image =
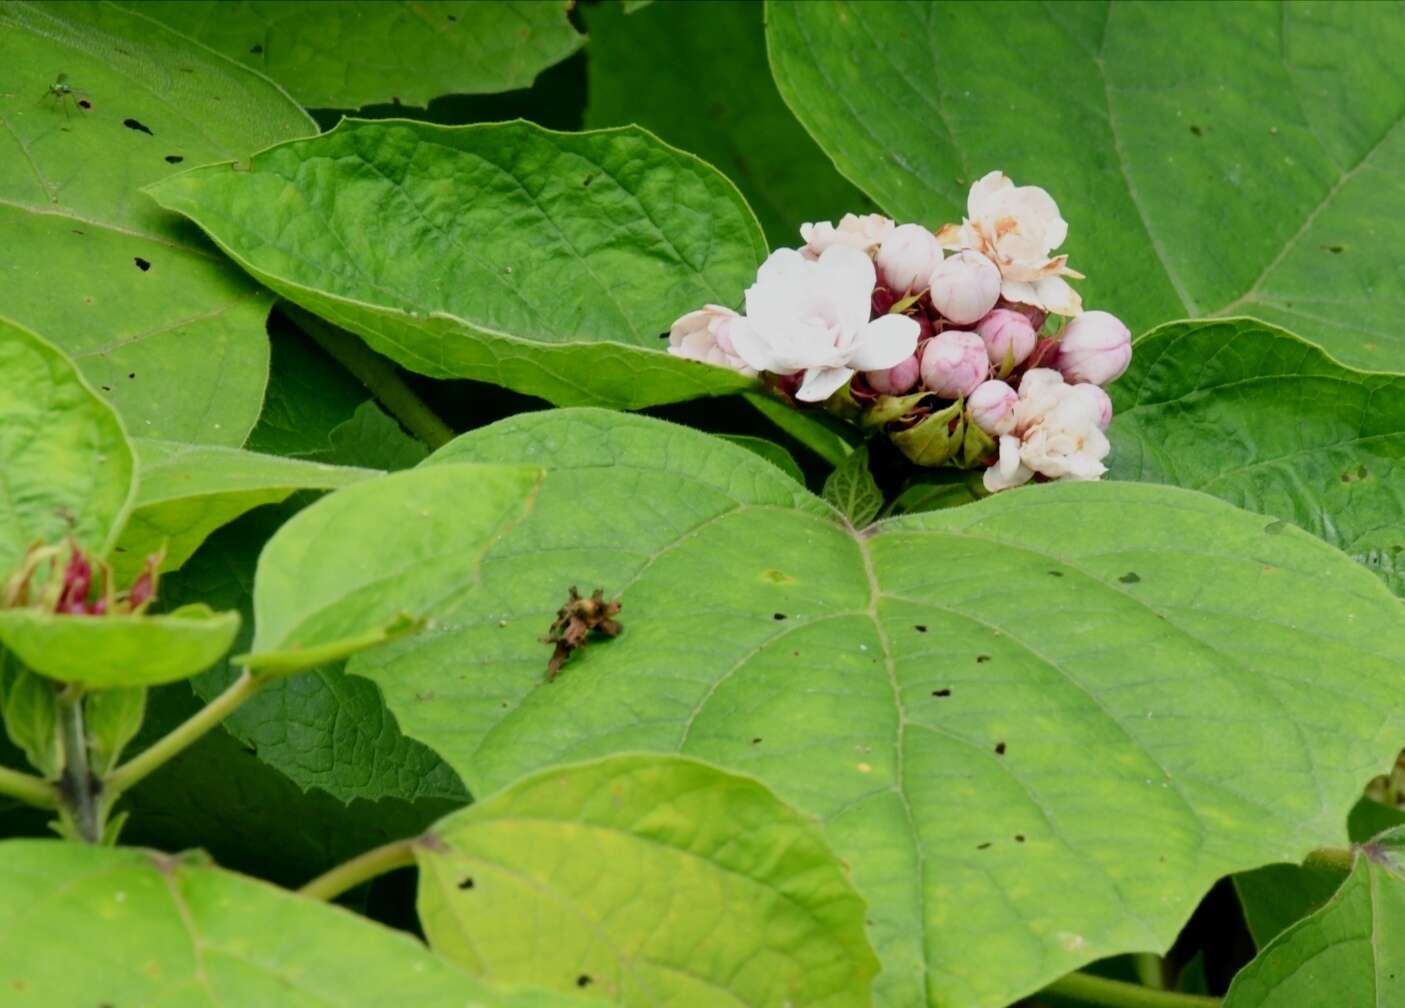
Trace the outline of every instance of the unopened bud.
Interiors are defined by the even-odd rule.
[[[943,260],[934,268],[930,278],[931,300],[937,311],[949,321],[959,324],[972,324],[989,313],[999,298],[1001,286],[1001,275],[995,264],[985,256],[975,251],[965,250]]]
[[[1029,356],[1037,341],[1037,335],[1028,318],[1022,313],[1006,309],[997,308],[984,317],[977,325],[976,331],[985,344],[990,362],[997,368],[1020,365]]]
[[[56,608],[58,612],[72,613],[85,611],[87,598],[92,584],[92,569],[90,563],[74,544],[65,568],[63,584]]]
[[[972,422],[983,431],[993,437],[1007,432],[1001,429],[1004,422],[1010,416],[1019,399],[1017,392],[1006,381],[990,380],[984,382],[971,392],[966,403],[967,414]]]
[[[1071,320],[1061,332],[1056,366],[1071,383],[1090,383],[1096,385],[1106,385],[1124,373],[1131,359],[1131,334],[1125,325],[1113,315],[1102,311],[1088,311]]]
[[[874,258],[882,283],[897,294],[904,295],[918,292],[927,286],[935,266],[942,261],[942,251],[933,233],[921,224],[910,223],[898,226],[884,238]]]
[[[922,345],[920,371],[923,384],[927,389],[946,399],[959,399],[969,394],[988,377],[990,366],[984,343],[976,333],[958,330],[947,330],[937,334]]]
[[[884,370],[865,372],[864,377],[871,388],[880,394],[891,395],[902,395],[912,390],[919,378],[920,369],[918,357],[914,354],[891,368]]]

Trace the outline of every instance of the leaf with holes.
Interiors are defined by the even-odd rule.
[[[1282,933],[1236,976],[1224,1001],[1225,1008],[1317,1008],[1324,1005],[1394,1006],[1405,1001],[1405,886],[1405,827],[1398,827],[1361,846],[1350,874],[1335,895],[1320,909]]]
[[[857,534],[821,502],[745,449],[664,422],[582,409],[516,417],[460,437],[424,465],[525,460],[547,469],[533,513],[485,553],[476,584],[439,618],[436,632],[357,657],[348,668],[378,682],[404,731],[436,749],[478,794],[548,764],[632,749],[684,753],[755,775],[801,811],[819,816],[870,908],[870,936],[884,965],[877,984],[881,1004],[1005,1005],[1080,964],[1121,951],[1165,948],[1215,878],[1339,841],[1363,781],[1392,761],[1405,728],[1397,699],[1405,645],[1398,600],[1368,571],[1296,528],[1179,488],[1111,483],[1036,485],[967,506],[883,522]],[[570,583],[622,598],[626,632],[585,650],[554,683],[543,683],[541,634]]]
[[[1170,323],[1138,340],[1129,372],[1110,389],[1116,410],[1109,434],[1113,447],[1109,460],[1111,478],[1173,484],[1211,493],[1241,507],[1289,521],[1325,539],[1377,573],[1398,594],[1405,594],[1405,500],[1398,490],[1405,478],[1405,375],[1364,373],[1342,366],[1307,341],[1263,322],[1236,320]]]
[[[375,925],[352,914],[219,869],[198,854],[173,857],[155,852],[43,840],[8,840],[0,846],[0,987],[41,1005],[94,1005],[217,1004],[292,1008],[316,1003],[351,1008],[395,1003],[430,1008],[562,1008],[581,1003],[570,995],[492,989],[430,952],[409,935]],[[59,955],[59,949],[83,949],[84,955]]]
[[[163,571],[180,567],[211,532],[257,506],[282,501],[299,489],[334,489],[381,475],[373,470],[334,466],[242,451],[218,446],[200,446],[148,440],[135,441],[140,465],[140,483],[133,510],[120,538],[112,563],[120,581],[141,569],[146,557],[164,549]]]
[[[864,905],[815,823],[783,804],[758,782],[678,757],[627,755],[538,773],[440,822],[414,851],[420,870],[418,909],[431,947],[476,974],[508,982],[532,982],[565,990],[588,987],[620,1005],[694,1004],[868,1006],[877,962],[864,936]]]
[[[1405,42],[1405,11],[1396,5],[1268,4],[1030,4],[997,18],[980,6],[905,0],[815,3],[771,0],[766,27],[772,67],[782,96],[843,173],[895,217],[932,224],[960,220],[970,183],[993,169],[1050,191],[1068,221],[1070,263],[1089,275],[1079,286],[1089,304],[1114,310],[1138,331],[1174,318],[1245,313],[1311,331],[1331,354],[1352,366],[1405,372],[1405,330],[1394,324],[1395,307],[1405,301],[1405,279],[1390,252],[1405,240],[1405,191],[1396,182],[1405,168],[1405,78],[1394,69]]]
[[[0,163],[0,276],[5,277],[5,313],[42,332],[74,358],[86,377],[114,404],[134,436],[239,446],[257,419],[268,369],[268,342],[263,328],[271,296],[223,260],[191,227],[138,193],[139,187],[189,165],[244,157],[268,144],[313,132],[313,123],[271,82],[198,46],[138,13],[99,3],[34,4],[5,0],[0,3],[0,66],[6,67],[4,89],[0,94],[0,133],[14,142]],[[61,72],[83,94],[40,100]]]
[[[758,224],[733,185],[709,166],[634,127],[577,134],[555,133],[524,122],[447,127],[404,121],[346,121],[320,137],[277,146],[253,158],[251,171],[218,164],[165,180],[147,189],[160,204],[188,215],[256,278],[297,304],[363,337],[374,349],[427,376],[483,379],[566,404],[589,403],[631,408],[753,388],[756,382],[731,370],[671,356],[660,337],[677,317],[708,302],[737,304],[767,251]]]
[[[360,0],[298,4],[262,0],[233,4],[207,0],[170,0],[142,7],[156,19],[277,80],[304,106],[347,109],[390,102],[421,106],[442,94],[490,93],[529,87],[538,73],[572,54],[585,40],[568,21],[569,0],[433,0],[393,4]]]
[[[533,467],[521,466],[464,466],[412,470],[349,486],[299,512],[273,535],[260,554],[253,591],[255,631],[250,653],[235,660],[260,674],[286,674],[330,663],[420,628],[477,580],[480,557],[531,510],[542,473]]]
[[[16,571],[32,543],[57,543],[70,534],[82,549],[102,555],[110,548],[131,504],[135,489],[135,462],[122,425],[62,352],[30,331],[0,318],[0,469],[0,586]]]

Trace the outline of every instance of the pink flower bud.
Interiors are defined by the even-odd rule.
[[[935,266],[942,261],[942,251],[933,233],[922,225],[910,223],[898,226],[884,238],[875,257],[877,269],[884,285],[899,295],[910,294],[925,289]]]
[[[1010,416],[1019,398],[1015,389],[1005,382],[997,379],[984,382],[971,392],[966,404],[967,415],[974,424],[987,434],[994,436],[1006,432],[1001,430],[1002,423]]]
[[[1097,385],[1106,385],[1124,373],[1131,359],[1131,334],[1125,325],[1113,315],[1100,311],[1088,311],[1071,320],[1061,332],[1056,366],[1071,383],[1085,382]]]
[[[984,343],[976,333],[959,330],[946,330],[934,336],[921,346],[920,371],[923,384],[927,389],[946,399],[959,399],[969,394],[988,377],[990,366]]]
[[[1113,413],[1113,404],[1107,393],[1099,386],[1089,383],[1079,383],[1075,388],[1088,390],[1087,394],[1097,402],[1099,411],[1097,422],[1099,429],[1106,430],[1110,423]]]
[[[984,342],[992,365],[999,369],[1008,362],[1015,367],[1028,358],[1037,341],[1037,335],[1028,318],[1022,313],[1006,309],[996,308],[977,324],[976,331]]]
[[[86,558],[74,544],[64,572],[64,579],[60,595],[56,605],[56,611],[67,613],[80,613],[86,611],[86,603],[92,584],[92,567]]]
[[[131,611],[137,612],[154,598],[156,589],[157,577],[157,570],[163,554],[158,553],[147,557],[143,568],[134,581],[128,593],[127,602]]]
[[[1001,286],[1001,275],[995,264],[985,256],[975,251],[964,250],[938,263],[930,277],[931,300],[934,306],[946,319],[958,324],[973,324],[990,312],[999,298]]]
[[[879,394],[894,395],[902,395],[911,391],[916,384],[919,377],[920,368],[917,356],[914,354],[891,368],[884,370],[865,372],[864,376],[870,387]]]

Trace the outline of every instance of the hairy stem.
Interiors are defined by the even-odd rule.
[[[39,777],[0,766],[0,795],[5,795],[28,804],[42,808],[55,808],[58,802],[57,791],[51,783]]]
[[[284,303],[281,310],[326,352],[363,383],[378,401],[409,431],[433,449],[441,447],[454,437],[455,433],[404,381],[392,363],[368,347],[359,337],[338,328],[294,305]]]
[[[64,757],[64,769],[57,788],[62,809],[71,822],[78,838],[89,843],[98,843],[102,841],[103,828],[99,797],[102,785],[93,776],[89,764],[86,731],[84,726],[82,690],[70,686],[58,695],[58,710]]]
[[[1041,993],[1056,998],[1062,1002],[1106,1008],[1214,1008],[1222,1003],[1218,998],[1155,989],[1075,971],[1043,989]]]
[[[221,694],[147,749],[118,767],[109,775],[105,783],[113,798],[127,790],[171,759],[215,727],[259,690],[266,680],[254,677],[246,668],[239,677]]]
[[[397,868],[413,866],[415,862],[413,850],[419,838],[409,838],[391,842],[373,849],[335,867],[298,889],[300,895],[321,900],[331,900],[369,880]]]

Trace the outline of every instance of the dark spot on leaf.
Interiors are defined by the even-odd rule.
[[[185,159],[180,155],[166,155],[164,159],[168,164],[179,164]]]
[[[85,98],[83,98],[78,100],[77,104],[83,109],[88,110],[92,108],[92,102]]]
[[[798,657],[801,653],[797,650],[792,652],[793,656]]]
[[[130,379],[135,379],[136,375],[136,373],[134,372],[130,372],[127,377]]]
[[[1264,532],[1268,534],[1275,535],[1283,533],[1290,524],[1282,520],[1275,520],[1264,527]]]
[[[1118,582],[1125,584],[1134,584],[1138,583],[1142,580],[1136,572],[1128,572],[1118,578]]]
[[[1006,752],[1007,747],[1005,742],[1001,741],[996,744],[994,751],[997,755],[1003,756]]]
[[[932,696],[940,698],[949,697],[952,692],[950,688],[942,688],[932,691]]]
[[[100,386],[102,391],[107,392],[112,392],[112,387],[107,385]]]
[[[154,135],[152,130],[134,118],[130,118],[123,119],[123,125],[129,129],[145,133],[149,135]]]
[[[593,181],[594,175],[588,175],[583,178],[582,182],[582,186],[588,188]]]
[[[760,744],[763,740],[762,737],[755,737],[751,740],[751,744],[754,745]]]
[[[977,845],[977,850],[984,850],[989,848],[993,845],[989,842],[985,842]]]
[[[991,660],[991,656],[986,654],[981,654],[976,656],[977,663],[983,663],[987,662]]]
[[[773,619],[777,621],[782,621],[786,619],[786,614],[779,612],[774,612],[773,615]]]
[[[182,66],[177,68],[179,72],[190,73],[195,73],[194,69],[190,67],[186,67]]]
[[[141,257],[134,257],[134,263],[141,271],[146,272],[151,268],[151,262]]]
[[[1048,571],[1049,575],[1060,578],[1064,576],[1063,572],[1054,570]]]
[[[263,48],[261,44],[256,44],[250,48],[249,52],[253,55],[259,55],[263,53]]]
[[[920,633],[927,633],[929,628],[925,625],[919,625],[921,624],[913,626],[915,630]]]
[[[401,100],[399,96],[392,96],[391,101],[393,105],[397,106],[401,105]]]
[[[1014,840],[1019,843],[1024,843],[1026,839],[1023,834],[1017,834],[1014,836]]]
[[[448,21],[452,22],[456,22],[458,18],[454,15],[450,14],[446,16]]]
[[[1345,247],[1339,243],[1325,246],[1326,250],[1334,254],[1340,254],[1345,251]]]
[[[1350,483],[1364,479],[1369,476],[1369,471],[1363,463],[1353,469],[1349,469],[1343,472],[1340,478],[1343,483]]]
[[[457,888],[461,890],[470,890],[474,888],[475,882],[472,877],[466,877],[457,884]]]
[[[415,694],[416,699],[422,701],[427,701],[432,700],[436,697],[434,691],[430,690],[418,691]]]
[[[83,230],[77,229],[72,229],[72,233],[76,235],[83,236],[87,233]]]
[[[1189,126],[1190,132],[1194,135],[1198,137],[1203,135],[1203,132],[1200,126],[1193,124]]]
[[[576,986],[579,988],[584,988],[589,986],[594,980],[588,975],[582,974],[576,978]]]

